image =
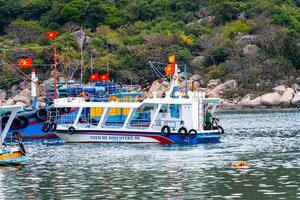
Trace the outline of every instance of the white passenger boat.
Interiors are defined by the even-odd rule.
[[[212,142],[219,142],[224,132],[223,128],[218,125],[218,120],[214,120],[209,124],[205,124],[204,118],[206,114],[212,115],[220,101],[218,98],[205,98],[204,92],[198,91],[187,91],[181,92],[178,90],[177,71],[177,65],[175,62],[175,72],[170,84],[163,97],[157,97],[157,93],[154,92],[142,101],[129,101],[124,102],[114,99],[109,102],[91,102],[87,101],[83,98],[63,98],[54,100],[54,107],[59,108],[79,108],[76,116],[72,118],[65,116],[59,116],[56,120],[57,124],[55,134],[66,142],[86,142],[90,143],[101,142],[115,142],[138,143],[169,143],[194,144]],[[211,110],[207,111],[208,106]]]

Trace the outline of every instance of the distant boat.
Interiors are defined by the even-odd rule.
[[[7,112],[11,112],[4,128],[0,128],[1,129],[0,134],[1,132],[0,139],[0,165],[17,165],[25,162],[29,160],[26,156],[26,151],[24,146],[22,142],[21,133],[17,132],[14,132],[11,136],[11,141],[9,142],[4,142],[10,127],[12,124],[13,120],[15,117],[17,112],[23,109],[23,107],[21,106],[16,105],[14,106],[6,106],[0,107],[0,112],[4,112],[3,111]],[[2,122],[2,120],[0,117],[0,122]]]

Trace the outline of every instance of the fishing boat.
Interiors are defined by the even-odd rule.
[[[142,101],[131,101],[123,102],[116,99],[108,102],[91,102],[87,101],[83,98],[62,98],[54,100],[54,108],[69,108],[78,107],[77,115],[73,118],[69,118],[64,116],[57,116],[56,123],[57,123],[55,134],[65,142],[76,143],[82,142],[87,143],[109,142],[142,143],[165,143],[188,144],[193,144],[213,142],[219,142],[224,132],[223,128],[218,124],[218,120],[213,120],[213,124],[206,124],[204,119],[207,113],[213,114],[220,101],[218,98],[205,98],[204,92],[198,91],[182,91],[178,89],[177,72],[177,64],[175,63],[173,70],[174,74],[170,83],[170,87],[166,90],[163,97],[158,97],[156,92],[154,92]],[[120,113],[117,118],[112,118],[112,113]]]
[[[17,105],[13,105],[15,106],[6,106],[0,107],[0,112],[3,111],[10,111],[11,113],[7,122],[3,130],[0,128],[1,132],[0,139],[1,139],[0,144],[0,165],[17,165],[25,162],[29,160],[26,156],[26,151],[22,142],[22,140],[21,133],[15,131],[11,136],[11,141],[9,142],[4,142],[4,141],[12,123],[15,116],[16,116],[17,112],[22,110],[23,108],[24,107]]]
[[[54,95],[54,83],[50,82],[43,85],[43,87],[48,95],[45,96],[44,106],[40,108],[37,108],[37,86],[32,82],[31,85],[32,107],[20,110],[13,119],[12,124],[7,136],[6,140],[10,140],[12,134],[16,131],[22,132],[22,139],[24,140],[43,139],[58,138],[53,132],[55,126],[48,116],[53,112],[72,117],[77,114],[78,109],[76,107],[68,109],[57,109],[53,108],[53,99],[49,98]],[[90,101],[107,101],[111,98],[119,98],[136,97],[142,94],[141,90],[138,85],[125,85],[121,86],[120,84],[108,81],[95,81],[85,86],[80,82],[57,82],[57,90],[59,97],[77,97],[84,93],[88,96]],[[3,110],[0,114],[2,117],[2,127],[4,127],[8,121],[10,114],[10,110]],[[36,70],[32,70],[31,75],[31,79],[37,81],[36,74]]]

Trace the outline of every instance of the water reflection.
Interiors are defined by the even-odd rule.
[[[15,199],[101,199],[105,198],[118,199],[191,199],[195,198],[200,199],[293,199],[300,198],[299,182],[300,178],[300,141],[299,136],[300,124],[298,120],[300,116],[299,112],[231,112],[218,114],[221,118],[227,133],[220,144],[186,146],[174,145],[142,144],[63,144],[59,141],[27,143],[28,151],[33,159],[29,165],[16,168],[8,167],[0,169],[0,198]],[[231,162],[240,160],[249,161],[250,169],[234,169],[230,167]]]

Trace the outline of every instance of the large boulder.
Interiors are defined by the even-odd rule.
[[[201,76],[196,74],[196,75],[191,76],[189,80],[190,81],[194,84],[196,82],[197,82],[202,86],[204,86],[204,82]]]
[[[168,90],[169,83],[165,81],[160,81],[162,82],[157,81],[153,82],[153,83],[150,88],[149,91],[150,96],[152,96],[154,92],[155,93],[157,94],[157,97],[162,97],[164,93]]]
[[[200,75],[196,74],[192,76],[191,76],[189,80],[194,81],[200,81],[202,79]]]
[[[211,79],[213,80],[209,80],[209,82],[207,86],[207,88],[212,89],[219,85],[221,82],[219,79]]]
[[[250,101],[248,105],[248,107],[253,108],[257,108],[262,106],[261,102],[262,98],[262,96],[261,98],[260,96],[256,98],[251,100]]]
[[[28,106],[30,106],[31,102],[31,99],[29,97],[21,95],[22,94],[19,94],[17,95],[12,99],[16,102],[23,102],[24,103]]]
[[[21,102],[16,102],[15,106],[16,105],[22,105],[20,106],[26,107],[27,105],[25,103]]]
[[[18,94],[19,92],[18,86],[17,85],[13,85],[10,90],[11,96],[12,97]]]
[[[29,89],[26,89],[22,90],[19,94],[26,97],[30,98],[31,96],[31,91]]]
[[[295,83],[295,84],[292,85],[292,87],[295,91],[296,93],[299,92],[300,92],[300,86],[299,85]]]
[[[275,92],[271,93],[265,94],[261,96],[261,104],[265,106],[278,106],[278,103],[279,105],[281,99],[281,95],[279,93]]]
[[[283,85],[280,85],[274,88],[273,89],[273,90],[281,95],[283,95],[287,88]]]
[[[243,98],[238,104],[243,107],[248,107],[251,97],[251,96],[252,95],[248,94],[244,97]]]
[[[8,106],[13,105],[15,105],[15,101],[12,99],[8,99],[5,103],[4,105]]]
[[[246,56],[252,56],[256,54],[258,52],[259,48],[258,46],[254,45],[246,45],[243,49],[243,54]]]
[[[293,105],[297,105],[300,104],[300,92],[299,92],[295,94],[293,100],[292,98],[292,103]]]
[[[256,98],[251,100],[251,98],[250,94],[247,94],[239,103],[240,106],[250,108],[257,108],[262,106],[261,102],[261,98],[260,96]]]
[[[225,92],[233,91],[233,92],[237,90],[237,85],[238,85],[236,81],[234,80],[230,80],[226,82],[215,87],[214,89],[210,90],[207,91],[207,96],[212,97],[218,97],[222,96]]]
[[[287,88],[283,94],[280,100],[280,101],[279,105],[283,107],[289,107],[291,104],[291,102],[294,96],[294,90],[291,88]]]
[[[300,77],[297,77],[295,81],[296,84],[300,85]]]

